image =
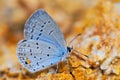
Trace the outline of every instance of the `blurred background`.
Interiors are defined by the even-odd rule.
[[[93,26],[96,29],[101,30],[101,29],[105,30],[109,29],[108,25],[109,26],[113,28],[113,25],[119,32],[120,28],[120,5],[119,0],[73,0],[75,1],[71,0],[0,0],[0,79],[5,79],[7,76],[7,79],[12,79],[20,77],[21,73],[21,67],[16,55],[16,51],[17,43],[22,39],[24,39],[24,32],[23,34],[24,26],[25,22],[28,18],[35,10],[40,9],[45,9],[55,21],[59,26],[65,37],[66,41],[69,41],[75,37],[73,36],[75,36],[80,33],[84,35],[81,36],[84,36],[85,32],[90,32],[93,30]],[[97,34],[100,35],[101,35],[101,33]]]

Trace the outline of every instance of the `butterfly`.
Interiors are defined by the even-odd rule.
[[[36,11],[28,18],[28,19],[25,24],[24,33],[24,35],[25,39],[20,41],[18,44],[17,49],[17,56],[21,65],[29,71],[33,73],[39,71],[43,70],[52,66],[60,62],[65,60],[70,52],[72,51],[72,48],[66,46],[66,41],[65,43],[64,37],[57,24],[56,23],[49,15],[45,10],[41,9]]]

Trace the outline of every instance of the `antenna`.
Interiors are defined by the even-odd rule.
[[[75,39],[81,35],[81,33],[77,34],[69,43],[68,41],[69,46]]]

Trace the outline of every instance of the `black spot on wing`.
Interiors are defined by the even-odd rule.
[[[39,48],[38,46],[37,49]]]
[[[28,47],[30,47],[30,44],[28,44]]]
[[[36,56],[33,57],[36,58]]]
[[[50,36],[51,34],[54,30],[51,30],[49,33]]]
[[[26,62],[25,60],[25,64],[29,64]]]
[[[46,66],[42,65],[43,68]]]
[[[24,58],[22,57],[18,57],[21,59],[19,60],[24,60]]]
[[[36,64],[39,66],[39,65],[38,61]]]
[[[64,52],[62,52],[62,55],[64,55]]]
[[[47,22],[50,23],[50,21]]]
[[[48,47],[49,50],[51,47]]]
[[[40,38],[38,37],[35,39],[38,40]]]
[[[41,57],[40,60],[42,59]]]
[[[53,65],[53,63],[50,64]]]
[[[46,55],[49,56],[49,54]]]
[[[35,69],[32,70],[35,71]]]
[[[38,45],[38,43],[35,44]]]
[[[39,31],[42,32],[44,30],[42,29]]]
[[[28,40],[24,40],[20,43],[26,42]]]
[[[18,55],[21,55],[21,53],[18,53]]]
[[[31,39],[33,39],[33,35],[32,34]]]
[[[46,22],[43,23],[46,24]]]
[[[45,25],[40,26],[43,28],[44,26]]]
[[[30,51],[31,52],[32,52],[31,48]]]
[[[38,35],[41,36],[43,34],[41,33]]]

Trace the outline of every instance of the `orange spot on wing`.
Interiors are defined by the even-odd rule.
[[[31,59],[30,61],[28,57],[27,56],[26,61],[28,64],[29,65],[31,63]]]

